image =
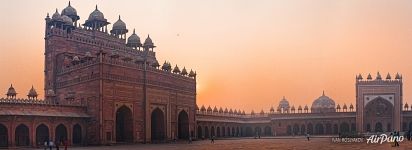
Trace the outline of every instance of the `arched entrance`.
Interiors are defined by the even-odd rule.
[[[313,126],[310,122],[307,126],[307,133],[309,134],[313,134]]]
[[[218,127],[216,128],[217,132],[216,130],[217,137],[220,137],[221,135],[220,127]]]
[[[222,136],[225,137],[226,136],[225,127],[222,127]]]
[[[255,136],[261,136],[261,128],[259,127],[255,127]]]
[[[382,124],[379,122],[378,121],[375,125],[375,132],[383,132]]]
[[[339,133],[338,126],[339,125],[335,124],[333,126],[333,134],[338,134]]]
[[[232,136],[236,136],[235,129],[236,128],[232,127]]]
[[[393,123],[394,121],[394,107],[393,100],[388,100],[392,98],[393,97],[389,97],[389,99],[387,99],[383,97],[378,96],[367,103],[366,104],[364,108],[364,116],[363,118],[364,126],[364,130],[368,131],[367,126],[364,125],[369,123],[371,128],[372,127],[371,131],[374,132],[381,132],[386,131],[387,127],[388,127],[386,123]]]
[[[402,125],[403,132],[404,130],[405,132],[408,131],[407,127],[407,123],[405,122],[403,122]]]
[[[326,129],[325,133],[329,135],[332,134],[332,125],[330,123],[326,123]]]
[[[389,122],[387,125],[386,132],[391,132],[392,131],[391,128],[391,124]]]
[[[287,135],[292,135],[292,127],[293,126],[289,125],[287,127]]]
[[[213,125],[211,128],[211,137],[214,137],[215,135],[215,129]]]
[[[61,124],[56,127],[55,136],[55,141],[53,142],[62,142],[66,140],[67,140],[67,128],[62,124]]]
[[[29,146],[30,144],[29,133],[29,129],[26,125],[22,124],[18,125],[15,131],[15,142],[16,146]]]
[[[247,137],[253,136],[253,132],[251,127],[250,126],[246,127],[245,131],[246,129],[245,134]]]
[[[301,131],[300,129],[301,135],[305,135],[306,134],[306,130],[305,125],[301,125]]]
[[[198,126],[197,131],[198,139],[202,139],[203,137],[202,129],[201,126]]]
[[[188,113],[187,115],[186,111],[181,111],[178,116],[178,138],[181,139],[188,139],[189,137],[189,122]]]
[[[293,133],[294,135],[298,135],[299,133],[299,125],[298,124],[294,124],[293,129]]]
[[[350,132],[349,129],[349,124],[344,122],[345,123],[341,123],[340,127],[340,131],[341,135],[343,133],[349,133]]]
[[[8,145],[8,132],[7,127],[2,124],[0,124],[0,147],[7,147]]]
[[[351,123],[351,132],[356,132],[356,124],[355,123]]]
[[[272,136],[272,131],[270,126],[266,126],[264,130],[265,136]]]
[[[409,130],[412,130],[412,120],[409,124]]]
[[[206,129],[204,129],[205,131],[205,138],[209,138],[209,133],[210,135],[209,130],[207,126],[203,127]]]
[[[371,125],[368,123],[366,126],[366,130],[367,132],[371,132]]]
[[[73,130],[72,139],[73,144],[77,145],[80,144],[81,144],[82,138],[82,133],[81,126],[78,124],[77,124],[73,126]]]
[[[128,107],[124,105],[117,109],[116,114],[116,142],[133,142],[133,117],[132,112]]]
[[[315,127],[316,131],[315,129],[316,133],[314,133],[320,135],[324,134],[324,128],[322,124],[319,123],[315,125]]]
[[[43,124],[39,125],[36,129],[36,144],[39,145],[44,145],[44,142],[48,140],[49,140],[49,129],[46,125]]]
[[[165,137],[165,122],[164,115],[163,111],[158,108],[157,108],[152,112],[151,117],[151,137],[152,141],[163,141]]]

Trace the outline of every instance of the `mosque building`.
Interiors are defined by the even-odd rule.
[[[142,43],[138,29],[134,29],[128,37],[130,31],[120,15],[110,28],[110,22],[96,6],[82,25],[76,9],[70,4],[60,12],[57,10],[50,16],[45,17],[44,86],[45,94],[41,100],[34,86],[28,91],[25,99],[18,98],[20,87],[10,86],[5,97],[0,98],[0,147],[35,147],[41,145],[46,141],[64,142],[71,146],[103,145],[121,143],[155,143],[178,139],[195,139],[237,137],[305,135],[333,135],[354,133],[404,131],[412,129],[412,112],[408,104],[403,104],[403,89],[402,76],[397,73],[393,79],[389,73],[384,80],[379,73],[374,80],[370,74],[364,80],[361,74],[356,77],[356,92],[355,105],[338,104],[323,92],[320,97],[314,100],[311,106],[293,106],[284,96],[280,101],[278,106],[267,111],[253,112],[247,113],[239,109],[196,106],[196,72],[185,67],[174,65],[167,61],[160,65],[156,57],[155,44],[148,34]]]

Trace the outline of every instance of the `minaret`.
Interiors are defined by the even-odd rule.
[[[48,31],[49,28],[48,25],[51,19],[49,15],[49,13],[47,13],[45,20],[45,36],[44,34],[45,38],[46,38]]]

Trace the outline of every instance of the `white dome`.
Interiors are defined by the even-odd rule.
[[[287,109],[290,107],[289,104],[289,103],[285,97],[283,97],[281,101],[279,103],[278,108],[282,108]]]
[[[313,101],[312,106],[311,108],[313,112],[328,112],[335,111],[335,104],[334,100],[333,100],[324,94],[324,91],[322,95],[317,99]]]

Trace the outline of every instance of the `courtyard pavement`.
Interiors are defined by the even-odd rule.
[[[362,150],[366,149],[379,150],[392,150],[390,149],[403,150],[412,149],[412,141],[404,141],[400,143],[400,147],[392,147],[393,143],[373,144],[366,144],[366,140],[362,143],[333,143],[330,137],[312,137],[309,142],[303,137],[292,137],[290,138],[263,138],[259,139],[247,138],[240,138],[220,139],[216,140],[213,145],[210,140],[193,141],[193,143],[189,144],[184,141],[180,141],[176,143],[150,144],[137,144],[125,145],[103,146],[79,147],[74,147],[68,148],[74,150],[260,150],[258,149],[267,150],[280,150],[278,149],[287,150]]]

